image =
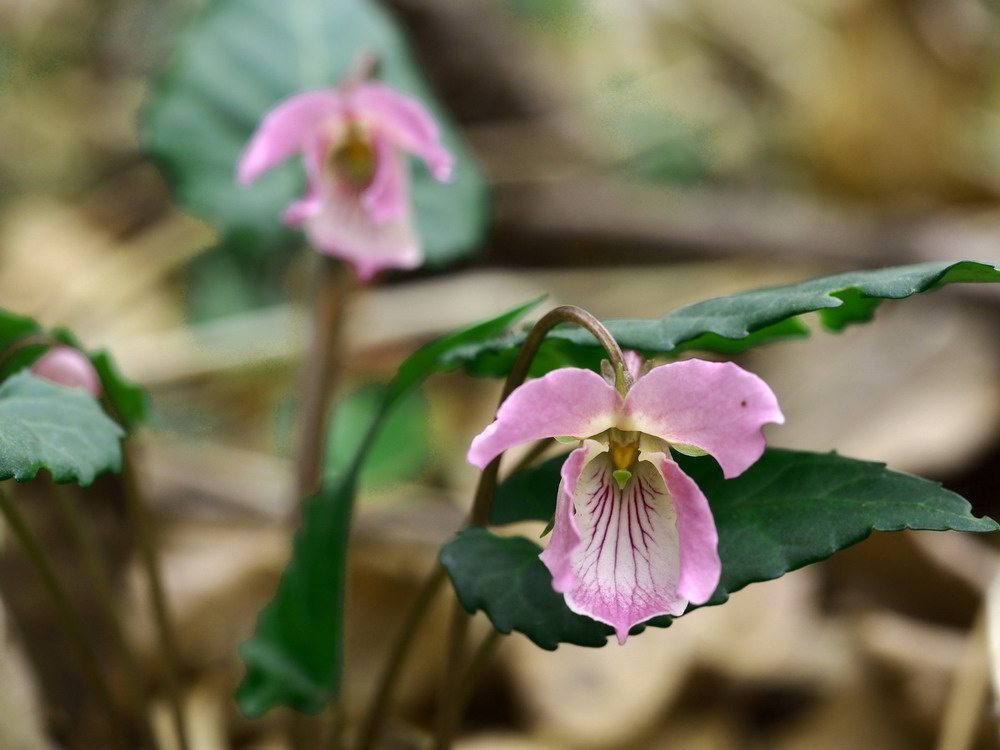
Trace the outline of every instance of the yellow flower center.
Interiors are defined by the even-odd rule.
[[[370,185],[375,173],[375,155],[371,140],[360,129],[357,125],[350,123],[347,127],[344,137],[331,152],[329,159],[331,165],[336,173],[357,189],[363,189]]]

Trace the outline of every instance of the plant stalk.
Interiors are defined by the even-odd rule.
[[[127,747],[122,731],[122,724],[108,685],[99,665],[99,659],[90,641],[87,637],[82,623],[66,591],[63,587],[41,545],[6,492],[0,491],[0,510],[9,527],[21,544],[56,607],[59,617],[88,681],[93,689],[98,703],[116,738],[119,747]]]
[[[409,651],[423,621],[433,601],[446,579],[445,569],[436,561],[434,567],[422,586],[412,606],[387,659],[378,683],[375,694],[362,724],[355,750],[373,750],[379,731],[384,722],[400,672],[405,664]]]
[[[156,747],[155,736],[149,721],[146,686],[135,654],[126,636],[120,612],[115,600],[111,576],[92,526],[79,508],[80,495],[65,485],[53,485],[56,504],[82,557],[84,567],[92,584],[98,606],[110,630],[111,636],[120,654],[130,688],[137,706],[139,727],[144,741],[149,747]]]
[[[174,728],[180,750],[190,750],[187,732],[186,712],[180,689],[177,671],[180,665],[178,642],[167,602],[159,561],[159,555],[153,523],[136,475],[134,462],[129,444],[125,442],[122,447],[123,453],[123,467],[121,477],[121,484],[136,541],[147,577],[154,621],[167,664],[163,675]]]
[[[313,307],[313,320],[311,338],[303,373],[296,489],[299,508],[304,500],[316,491],[320,483],[325,443],[325,433],[331,403],[342,369],[339,365],[343,361],[341,341],[344,326],[346,302],[352,286],[350,272],[344,262],[325,256],[320,256],[319,282]]]

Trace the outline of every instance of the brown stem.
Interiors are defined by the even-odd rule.
[[[122,732],[122,725],[109,688],[99,665],[99,659],[86,635],[80,618],[41,546],[15,505],[4,491],[0,491],[0,511],[12,532],[17,537],[56,607],[61,622],[80,663],[85,675],[93,690],[99,706],[117,739],[118,747],[127,747]]]
[[[458,688],[457,711],[461,712],[467,704],[472,695],[473,689],[484,668],[488,663],[500,642],[502,635],[498,630],[491,629],[489,633],[476,648],[460,678]]]
[[[137,478],[130,445],[126,441],[123,445],[123,464],[121,483],[133,531],[147,577],[153,617],[159,639],[167,664],[163,675],[174,728],[180,750],[189,750],[185,709],[181,694],[177,671],[180,666],[179,648],[168,606],[159,561],[159,555],[154,526]]]
[[[343,262],[326,256],[319,256],[320,276],[313,309],[312,335],[303,374],[297,470],[297,499],[300,504],[318,488],[321,476],[327,419],[333,394],[342,369],[338,366],[343,358],[340,342],[344,324],[346,301],[352,284],[349,270]]]
[[[364,718],[355,750],[370,750],[374,747],[378,733],[384,721],[398,678],[419,628],[433,601],[446,579],[445,569],[439,563],[435,563],[434,567],[422,586],[412,606],[389,655],[377,686],[375,695]]]
[[[562,323],[573,323],[585,328],[595,336],[608,355],[615,372],[616,379],[615,386],[623,394],[633,383],[625,363],[623,354],[619,345],[599,320],[587,311],[575,306],[562,306],[552,310],[538,320],[526,337],[506,381],[498,406],[527,378],[532,363],[545,337],[552,328]],[[450,626],[445,668],[439,692],[438,718],[435,736],[435,750],[449,750],[457,726],[459,715],[457,696],[461,678],[460,669],[470,617],[456,600]],[[492,460],[481,472],[467,526],[486,526],[488,521],[502,455]]]
[[[79,496],[69,485],[53,485],[57,508],[61,514],[77,546],[96,595],[96,602],[108,625],[112,639],[120,654],[132,694],[131,698],[136,701],[139,727],[145,744],[150,747],[155,746],[155,736],[149,723],[146,686],[134,652],[125,634],[121,616],[115,600],[111,576],[92,526],[79,508]]]

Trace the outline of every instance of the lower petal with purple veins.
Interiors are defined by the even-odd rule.
[[[676,511],[659,465],[641,459],[632,466],[630,478],[619,486],[613,474],[616,468],[608,452],[600,452],[583,467],[573,492],[575,511],[574,520],[581,540],[572,553],[570,562],[574,583],[565,593],[566,603],[572,610],[613,626],[620,643],[624,643],[631,627],[652,617],[663,614],[680,615],[689,602],[678,593],[681,565]]]

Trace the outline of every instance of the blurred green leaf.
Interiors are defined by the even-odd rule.
[[[141,136],[147,152],[161,166],[181,207],[208,220],[222,232],[224,249],[258,258],[287,246],[299,235],[284,228],[280,218],[286,206],[303,193],[304,173],[298,159],[265,175],[249,188],[239,188],[233,179],[238,158],[265,113],[283,98],[306,89],[333,86],[351,70],[362,53],[372,53],[378,58],[380,78],[395,88],[418,98],[430,109],[441,126],[443,141],[456,158],[452,180],[444,185],[433,180],[421,162],[411,160],[411,186],[417,224],[428,265],[439,266],[459,259],[476,250],[488,224],[486,182],[467,147],[432,95],[398,27],[387,12],[370,0],[215,0],[179,39],[171,59],[158,81],[141,120]]]
[[[411,390],[430,375],[445,368],[445,361],[453,351],[499,334],[542,300],[535,300],[493,318],[446,335],[418,350],[403,363],[389,387],[377,391],[378,398],[363,410],[369,417],[355,422],[347,437],[354,440],[352,450],[347,439],[333,454],[333,464],[325,467],[322,490],[305,505],[302,524],[295,538],[291,560],[285,570],[273,600],[261,611],[254,636],[239,649],[247,670],[237,694],[238,705],[247,716],[256,717],[281,704],[306,713],[317,713],[339,693],[342,666],[343,610],[345,571],[350,522],[359,473],[393,408],[403,401]]]
[[[797,317],[818,310],[824,327],[838,332],[850,324],[869,321],[881,300],[902,298],[935,290],[947,284],[961,282],[994,283],[1000,281],[1000,266],[967,261],[958,263],[930,263],[885,269],[850,272],[706,300],[678,309],[656,320],[605,320],[605,325],[623,348],[636,350],[648,355],[675,355],[687,351],[707,351],[734,354],[774,341],[809,336],[809,330]],[[532,368],[532,375],[544,374],[555,365],[593,368],[603,357],[595,339],[585,330],[562,326],[549,333]],[[513,333],[455,353],[448,364],[464,367],[473,375],[504,376],[508,372],[526,333]]]
[[[913,529],[991,532],[1000,528],[991,518],[975,518],[967,501],[932,481],[888,470],[884,465],[827,454],[771,449],[741,476],[725,481],[717,464],[709,457],[674,456],[685,472],[695,480],[710,502],[718,531],[722,573],[719,586],[707,605],[723,604],[731,594],[749,584],[774,579],[864,540],[874,531]],[[560,641],[582,645],[604,645],[583,643],[561,597],[552,600],[551,577],[542,563],[528,564],[542,549],[523,537],[517,544],[480,529],[471,534],[465,531],[447,544],[441,554],[462,603],[470,612],[483,609],[500,632],[520,631],[545,649]],[[563,455],[506,479],[497,489],[490,519],[496,523],[548,520],[553,515]],[[495,570],[504,554],[517,569],[505,578]],[[647,621],[646,626],[667,626],[673,618],[663,616]]]
[[[105,396],[115,417],[131,430],[148,420],[150,410],[147,392],[141,387],[123,377],[107,351],[86,352],[74,333],[62,327],[46,332],[35,319],[0,309],[0,378],[5,378],[30,366],[47,351],[53,341],[57,341],[82,351],[90,360],[101,380]]]
[[[411,390],[402,396],[387,416],[365,457],[359,480],[362,485],[375,488],[398,483],[413,478],[425,465],[428,458],[428,412],[426,402],[419,391]],[[357,446],[373,416],[381,409],[386,393],[386,386],[368,385],[339,399],[328,429],[325,466],[326,471],[344,471],[357,453]]]
[[[34,478],[40,469],[49,469],[54,481],[61,483],[75,481],[84,486],[91,485],[97,476],[110,471],[120,472],[122,460],[120,442],[124,431],[105,414],[94,398],[84,391],[59,385],[22,371],[0,384],[0,481],[12,478],[23,482]]]

